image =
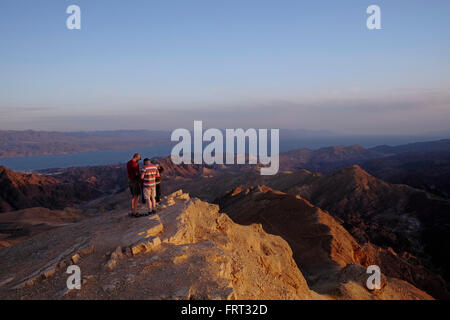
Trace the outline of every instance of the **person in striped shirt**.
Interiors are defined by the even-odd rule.
[[[148,210],[148,215],[156,213],[156,202],[155,198],[156,194],[156,178],[160,176],[159,171],[157,165],[152,164],[149,158],[145,158],[144,161],[144,165],[141,170],[141,179],[143,183],[143,194],[147,204]]]

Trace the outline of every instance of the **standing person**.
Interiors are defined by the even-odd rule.
[[[156,195],[155,199],[157,203],[159,203],[161,199],[161,187],[162,173],[164,172],[164,168],[160,165],[158,165],[159,177],[156,177]]]
[[[141,178],[140,177],[139,162],[141,159],[141,155],[138,153],[136,153],[131,160],[127,162],[127,168],[129,183],[129,187],[131,194],[131,202],[130,200],[131,207],[131,211],[130,216],[138,217],[137,209],[141,192],[140,182]]]
[[[143,191],[144,197],[147,203],[148,215],[156,213],[156,202],[155,198],[156,194],[156,183],[155,181],[157,177],[160,177],[159,172],[157,166],[151,163],[150,159],[146,158],[144,161],[144,165],[141,171],[141,178],[143,181]]]

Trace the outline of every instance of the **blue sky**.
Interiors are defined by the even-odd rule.
[[[0,129],[81,130],[110,129],[171,129],[181,127],[192,128],[193,120],[202,120],[210,127],[232,128],[242,127],[326,130],[350,133],[420,133],[450,129],[450,2],[445,0],[418,1],[380,0],[303,1],[297,0],[135,0],[131,1],[73,0],[36,1],[1,0],[0,8]],[[369,31],[366,27],[366,8],[372,4],[380,5],[382,14],[382,30]],[[82,13],[82,30],[67,30],[65,23],[67,18],[66,9],[71,4],[79,5]]]

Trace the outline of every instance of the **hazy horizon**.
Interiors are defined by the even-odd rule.
[[[259,1],[135,1],[131,3],[103,1],[2,1],[0,12],[0,33],[3,40],[0,45],[0,130],[83,131],[129,129],[170,130],[177,128],[192,128],[194,120],[201,120],[210,128],[276,128],[296,130],[326,130],[342,134],[362,135],[423,135],[447,131],[450,125],[450,21],[446,18],[450,8],[449,1],[358,1],[320,1],[312,2],[263,0]],[[67,30],[65,23],[67,18],[66,9],[71,4],[79,4],[82,14],[82,30]],[[373,3],[379,5],[382,13],[382,30],[366,29],[366,8]]]
[[[430,141],[442,139],[450,139],[450,130],[434,131],[428,131],[420,133],[403,133],[393,134],[388,132],[380,133],[351,133],[343,131],[331,131],[323,129],[311,130],[300,129],[279,128],[281,136],[280,138],[289,139],[303,138],[305,139],[312,138],[347,137],[351,138],[370,137],[408,137],[412,142],[416,142],[415,138],[420,139],[416,141]],[[35,129],[8,129],[0,128],[0,131],[11,132],[17,132],[17,133],[29,131],[47,133],[56,133],[71,134],[84,133],[88,134],[103,133],[136,132],[145,132],[168,133],[170,139],[170,133],[177,128],[161,129],[142,128],[116,129],[111,129],[101,130],[97,129],[77,130],[57,130]],[[241,128],[245,130],[251,128],[248,126],[242,126]],[[213,127],[207,126],[203,128],[203,131]],[[185,128],[188,129],[193,135],[193,128]],[[222,131],[226,130],[228,128],[216,128]],[[422,140],[424,139],[431,139],[429,140]]]

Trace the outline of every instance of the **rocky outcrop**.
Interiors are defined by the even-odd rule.
[[[193,199],[180,191],[166,198],[158,216],[137,219],[128,217],[127,212],[121,209],[104,213],[100,216],[83,220],[77,223],[43,233],[0,251],[0,298],[103,299],[298,299],[324,298],[310,290],[302,274],[292,258],[292,252],[288,244],[278,236],[267,234],[260,225],[244,226],[235,224],[226,214],[219,213],[219,206]],[[66,290],[66,267],[74,263],[80,267],[83,279],[81,290]]]
[[[266,185],[275,190],[279,190],[294,197],[298,196],[331,215],[361,245],[372,243],[378,248],[375,252],[383,252],[382,256],[386,266],[392,276],[403,279],[440,298],[449,298],[448,292],[449,266],[446,256],[449,246],[449,221],[450,203],[448,199],[438,197],[421,190],[412,188],[406,185],[396,185],[388,183],[370,175],[360,167],[355,165],[343,169],[331,174],[325,175],[304,170],[282,172],[272,177],[263,177],[256,173],[250,173],[239,175],[224,175],[215,179],[215,184],[206,180],[188,186],[190,192],[204,199],[216,196],[215,201],[239,223],[243,213],[255,205],[247,199],[245,204],[238,203],[239,197],[229,197],[238,189],[251,190],[260,185]],[[236,210],[237,219],[226,205],[226,197]],[[404,262],[391,265],[392,260],[400,259]],[[283,216],[283,210],[278,213]],[[278,228],[285,229],[284,225]],[[375,259],[380,263],[380,259]]]
[[[17,173],[4,167],[0,166],[0,213],[5,212],[35,207],[42,207],[59,210],[72,205],[88,200],[94,199],[102,195],[102,192],[83,184],[78,184],[66,183],[54,177],[35,174],[31,174]]]
[[[245,188],[239,187],[232,191],[226,196],[216,201],[237,223],[246,224],[261,223],[267,232],[281,236],[287,241],[293,250],[293,257],[304,274],[311,288],[322,293],[334,295],[342,284],[338,279],[343,269],[349,265],[356,264],[361,268],[365,268],[371,265],[378,265],[386,276],[405,280],[414,285],[420,285],[422,289],[426,289],[442,296],[446,296],[445,285],[442,279],[425,268],[412,257],[398,255],[391,249],[380,248],[370,243],[360,245],[348,231],[342,226],[340,222],[328,213],[313,205],[301,197],[287,194],[264,186],[260,186],[253,188]],[[361,296],[355,295],[359,298],[367,294],[363,285],[360,289],[365,293]],[[396,281],[391,283],[400,283]]]
[[[0,251],[0,299],[232,299],[433,299],[429,295],[406,282],[383,276],[383,288],[375,292],[367,290],[365,268],[358,264],[360,248],[350,235],[345,239],[337,239],[333,234],[346,232],[331,217],[315,208],[302,199],[298,199],[306,208],[303,222],[312,222],[310,234],[319,233],[318,237],[310,239],[305,235],[300,255],[309,278],[308,283],[293,258],[293,252],[287,242],[277,235],[267,233],[261,224],[239,225],[219,210],[218,206],[191,197],[180,190],[165,198],[157,215],[152,217],[128,218],[125,203],[117,205],[125,197],[113,196],[104,199],[104,206],[113,206],[117,208],[66,226],[45,232]],[[67,289],[66,282],[69,276],[66,271],[69,265],[78,265],[81,271],[81,289]],[[272,191],[274,200],[283,194]],[[268,192],[262,188],[259,193]],[[324,225],[332,226],[329,230]]]
[[[125,164],[109,164],[111,165],[62,168],[58,169],[49,169],[36,171],[43,175],[57,178],[61,183],[82,186],[85,188],[106,194],[110,194],[128,187],[128,178]]]
[[[308,181],[304,179],[283,190],[290,194],[299,194],[310,201],[315,205],[326,210],[342,222],[344,227],[361,243],[370,242],[385,249],[392,248],[401,255],[417,257],[409,260],[416,260],[413,264],[425,266],[434,273],[441,274],[448,282],[450,278],[450,266],[444,252],[448,252],[450,245],[449,239],[450,201],[406,185],[396,185],[385,182],[369,174],[360,167],[355,165],[338,171],[329,175],[317,175]],[[433,292],[440,297],[449,297],[446,289],[438,290],[445,285],[442,280],[431,281],[428,277],[419,277],[407,276],[407,280],[422,288],[429,288],[430,283],[439,283]],[[410,273],[401,272],[406,275]]]
[[[236,188],[230,195],[223,198],[217,202],[223,210],[229,214],[237,223],[247,225],[255,223],[261,223],[267,232],[278,235],[287,241],[293,250],[294,258],[301,270],[312,279],[340,268],[350,263],[355,263],[360,246],[354,239],[337,221],[324,211],[298,196],[293,196],[277,191],[265,186],[259,186],[249,189]]]

